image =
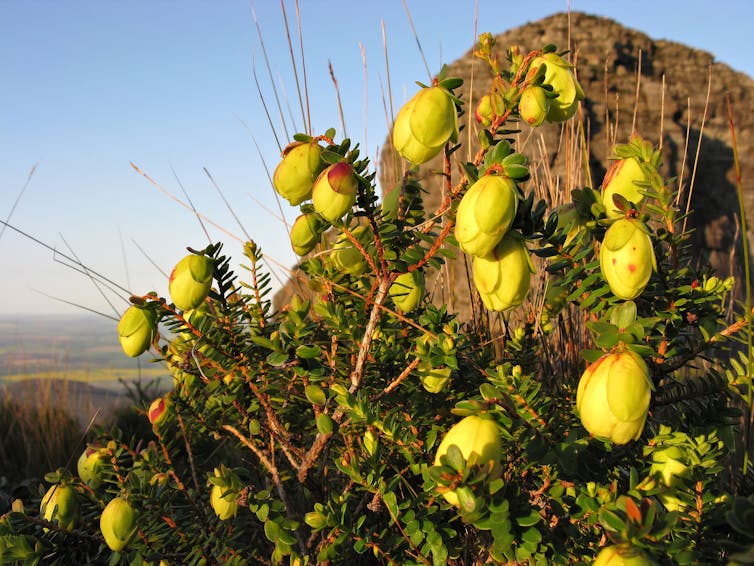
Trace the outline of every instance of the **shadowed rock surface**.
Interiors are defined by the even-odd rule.
[[[516,147],[538,166],[532,168],[533,182],[547,180],[567,199],[571,189],[587,185],[600,187],[614,143],[627,143],[633,130],[636,99],[635,130],[654,145],[663,144],[663,176],[676,178],[682,188],[681,209],[685,207],[693,174],[694,186],[691,196],[693,243],[701,262],[710,262],[720,275],[739,275],[734,269],[742,265],[740,246],[734,246],[739,223],[732,136],[727,107],[730,98],[742,171],[745,208],[750,219],[754,205],[754,162],[748,158],[754,151],[754,118],[749,110],[754,106],[754,80],[715,60],[712,54],[677,43],[649,37],[609,19],[580,13],[557,14],[496,35],[496,53],[501,62],[506,61],[507,48],[519,44],[525,53],[553,42],[561,51],[568,48],[587,98],[582,105],[583,122],[589,145],[582,160],[588,159],[591,182],[579,172],[566,174],[566,167],[580,151],[579,138],[573,127],[549,123],[535,130],[522,123]],[[479,98],[490,89],[491,77],[485,63],[473,57],[472,48],[464,56],[449,65],[449,75],[464,79],[462,90],[457,91],[466,103],[462,141],[472,140],[471,151],[452,159],[469,160],[478,147],[475,142],[477,126],[472,117]],[[440,282],[435,300],[449,302],[453,310],[468,314],[470,296],[466,267],[461,254]],[[427,193],[424,204],[427,211],[436,210],[443,196],[443,182],[431,171],[441,169],[440,156],[421,167],[420,175]],[[388,140],[384,148],[380,171],[381,187],[393,187],[401,176],[401,162],[395,159]],[[291,292],[290,285],[275,298],[278,306]],[[453,166],[453,184],[460,178],[457,163]],[[704,122],[708,80],[711,75],[709,101]],[[637,96],[637,72],[641,64],[641,74]],[[694,173],[697,150],[699,155]]]

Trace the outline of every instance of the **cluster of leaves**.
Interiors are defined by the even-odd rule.
[[[214,262],[213,288],[201,307],[184,313],[155,293],[131,299],[160,319],[164,333],[154,341],[174,378],[167,417],[154,424],[155,440],[126,439],[118,430],[100,430],[93,442],[106,452],[102,484],[95,487],[65,469],[49,474],[46,481],[75,488],[80,516],[73,528],[64,527],[18,508],[0,519],[0,564],[258,564],[276,563],[475,564],[479,563],[588,564],[605,543],[630,544],[661,564],[720,563],[732,550],[742,563],[751,558],[751,498],[733,498],[749,476],[730,473],[729,463],[744,447],[737,439],[737,373],[701,371],[701,356],[723,340],[725,324],[722,302],[730,284],[691,269],[668,181],[654,175],[643,189],[648,205],[642,211],[660,263],[645,292],[630,304],[615,298],[600,275],[598,250],[609,222],[597,190],[587,187],[573,193],[576,220],[565,224],[530,192],[521,192],[513,227],[546,262],[554,291],[546,305],[549,321],[575,314],[589,320],[595,347],[590,359],[623,344],[650,361],[654,402],[641,438],[622,447],[588,436],[573,408],[581,365],[546,380],[541,361],[552,355],[549,330],[530,313],[500,336],[478,320],[463,320],[425,298],[414,311],[400,312],[387,291],[400,273],[417,270],[433,272],[456,253],[451,231],[455,204],[479,173],[494,167],[520,182],[527,178],[526,165],[499,120],[485,133],[486,147],[476,162],[465,164],[466,178],[450,190],[442,209],[426,215],[421,202],[422,186],[411,171],[395,189],[397,206],[378,207],[373,175],[348,139],[328,146],[322,159],[352,163],[358,177],[358,197],[339,227],[346,235],[365,222],[374,237],[363,242],[353,238],[368,268],[354,274],[333,267],[328,247],[301,262],[311,292],[273,313],[261,249],[248,242],[244,277],[236,277],[219,243],[199,252]],[[461,417],[483,414],[496,422],[503,442],[499,474],[485,464],[468,460],[455,447],[437,463],[433,456],[444,434]],[[137,532],[122,551],[110,551],[97,527],[103,508],[115,495],[125,497],[138,514]],[[212,487],[221,487],[234,505],[223,517],[213,508]],[[668,453],[678,465],[676,474],[665,473]],[[459,496],[457,507],[441,497],[451,489]],[[500,71],[498,81],[517,81],[516,74]],[[446,380],[440,388],[426,385],[438,376]],[[446,171],[454,148],[446,146]],[[637,140],[635,151],[650,151]]]

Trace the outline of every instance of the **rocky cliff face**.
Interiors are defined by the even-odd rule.
[[[754,80],[714,60],[713,54],[668,41],[653,39],[638,31],[626,28],[615,21],[582,13],[558,14],[511,30],[495,37],[498,60],[505,61],[507,47],[519,44],[524,52],[552,43],[560,50],[568,49],[587,98],[581,107],[586,147],[575,126],[545,125],[533,131],[523,123],[516,147],[538,165],[532,168],[532,183],[549,187],[541,196],[554,202],[567,200],[571,189],[587,185],[598,187],[607,168],[613,144],[627,142],[633,130],[663,149],[665,177],[675,177],[682,190],[680,205],[683,210],[690,194],[693,214],[689,221],[695,229],[693,244],[702,262],[710,262],[721,275],[730,275],[740,263],[740,246],[734,246],[739,225],[733,145],[727,105],[730,99],[741,165],[747,217],[754,221],[754,160],[749,158],[754,152]],[[456,158],[466,160],[476,151],[477,126],[472,117],[478,100],[490,89],[491,77],[484,63],[474,58],[471,50],[450,65],[449,75],[464,79],[462,98],[466,104],[464,141],[471,140],[470,151]],[[438,298],[462,312],[470,308],[471,287],[467,277],[468,269],[461,255],[437,282]],[[434,210],[442,199],[443,185],[440,177],[431,172],[441,168],[440,157],[421,167],[420,174],[427,192],[425,210]],[[401,176],[401,165],[387,143],[384,149],[380,171],[381,187],[392,187]],[[588,162],[589,166],[566,172],[566,168]],[[460,178],[458,167],[454,167],[454,183]],[[709,99],[704,120],[709,79]]]

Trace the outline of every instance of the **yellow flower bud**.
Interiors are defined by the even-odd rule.
[[[479,292],[486,309],[493,311],[503,311],[513,308],[522,304],[528,292],[530,284],[530,277],[534,270],[524,242],[510,235],[506,235],[489,255],[474,258],[472,271],[475,287]]]
[[[79,458],[77,462],[77,471],[81,480],[93,489],[97,489],[101,485],[105,478],[105,474],[109,457],[107,450],[102,447],[88,445]]]
[[[315,213],[308,213],[298,216],[291,227],[290,238],[292,247],[295,253],[300,256],[304,256],[313,250],[319,242],[323,227],[322,222]]]
[[[156,323],[153,311],[133,305],[123,313],[117,327],[120,344],[125,354],[130,357],[136,357],[148,350],[153,340],[156,333]]]
[[[485,175],[476,181],[468,190],[459,204],[456,215],[455,236],[462,250],[468,254],[479,257],[489,254],[501,240],[510,227],[516,215],[518,201],[515,182],[507,177],[496,175]]]
[[[647,182],[649,178],[645,171],[635,158],[626,158],[615,161],[608,170],[603,181],[602,192],[602,201],[609,218],[618,218],[626,215],[625,213],[617,209],[613,200],[613,195],[619,194],[632,203],[639,205],[645,197],[639,191],[643,188],[635,183],[640,182]]]
[[[545,64],[545,73],[543,83],[552,87],[553,92],[557,94],[556,98],[550,99],[550,105],[546,119],[550,122],[563,122],[573,116],[578,106],[578,102],[584,99],[584,93],[573,73],[573,66],[567,62],[560,56],[552,51],[535,58],[532,62],[532,70]]]
[[[424,275],[420,270],[404,273],[397,277],[389,289],[389,293],[396,306],[401,312],[406,313],[413,311],[418,305],[422,298],[424,293]]]
[[[223,466],[214,469],[214,481],[211,482],[212,486],[210,493],[210,502],[213,509],[220,520],[227,520],[234,517],[237,513],[238,509],[238,500],[241,483],[237,475],[231,470]]]
[[[605,547],[599,552],[592,566],[649,566],[651,563],[642,552],[626,544],[621,545],[614,545]]]
[[[434,461],[434,465],[441,465],[441,457],[447,454],[450,445],[456,445],[461,452],[468,465],[492,466],[491,474],[498,477],[501,472],[502,442],[497,425],[492,419],[477,415],[471,415],[464,418],[453,426],[446,434],[439,446]],[[452,490],[441,493],[444,498],[453,505],[459,505],[458,495]]]
[[[69,486],[55,484],[50,487],[43,497],[40,503],[40,514],[44,520],[55,523],[62,528],[69,530],[74,527],[78,517],[78,506],[75,490]]]
[[[645,289],[649,281],[652,271],[656,269],[656,260],[651,239],[641,222],[635,219],[619,219],[612,224],[605,234],[600,250],[600,266],[602,275],[615,296],[624,300],[630,300],[639,296]]]
[[[439,153],[447,142],[456,136],[458,131],[457,117],[455,107],[447,92],[440,87],[429,87],[421,90],[403,106],[396,117],[393,129],[393,144],[397,152],[408,160],[417,165],[426,162]]]
[[[176,264],[169,278],[169,292],[174,305],[184,311],[196,308],[206,299],[211,288],[214,266],[213,260],[206,256],[192,253],[186,256]]]
[[[537,127],[542,124],[547,116],[550,109],[550,99],[543,88],[539,86],[528,86],[523,91],[520,98],[518,107],[521,118],[533,127]]]
[[[315,141],[309,142],[295,142],[288,145],[283,152],[283,159],[278,165],[273,175],[273,185],[276,191],[293,206],[311,198],[313,183],[324,166],[321,157],[322,147]]]
[[[312,190],[312,199],[315,210],[325,219],[332,223],[338,221],[354,204],[358,188],[358,182],[351,164],[344,162],[338,162],[328,167],[317,177]]]
[[[220,520],[226,520],[232,518],[237,514],[238,506],[237,501],[238,493],[221,486],[214,485],[211,490],[210,499],[211,505],[214,511]]]
[[[651,396],[651,388],[648,368],[642,358],[635,352],[628,350],[623,352],[606,354],[587,368],[580,379],[577,391],[576,408],[585,429],[598,438],[607,439],[617,444],[624,444],[639,438],[644,428]]]
[[[364,257],[361,252],[348,237],[344,232],[338,238],[332,249],[331,260],[334,266],[340,271],[355,276],[360,275],[366,271],[368,265]],[[363,244],[367,237],[371,232],[364,226],[358,226],[351,232],[353,237],[358,241]]]
[[[126,499],[120,497],[116,497],[109,502],[103,511],[100,518],[100,529],[105,541],[109,548],[115,552],[119,552],[125,548],[132,538],[137,529],[137,513]]]

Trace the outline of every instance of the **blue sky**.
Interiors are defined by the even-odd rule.
[[[132,161],[164,188],[182,197],[181,185],[199,210],[238,236],[243,235],[203,169],[209,170],[251,236],[264,248],[279,279],[295,261],[264,167],[274,169],[280,153],[255,85],[254,68],[281,142],[285,142],[257,32],[258,23],[283,106],[290,135],[303,129],[279,0],[97,0],[0,0],[0,164],[0,219],[6,219],[33,166],[37,168],[11,219],[12,224],[138,293],[167,292],[166,278],[152,263],[168,273],[189,247],[202,248],[208,242],[196,219],[131,168]],[[382,98],[387,89],[381,24],[387,37],[392,92],[397,104],[416,90],[414,80],[428,80],[402,1],[299,0],[313,128],[317,134],[332,126],[343,136],[327,61],[331,63],[340,87],[349,135],[373,159],[388,130]],[[570,9],[608,16],[653,37],[673,40],[708,51],[735,69],[754,75],[749,25],[754,19],[754,3],[747,0],[707,1],[642,1],[571,0]],[[60,257],[7,228],[0,238],[0,316],[33,313],[79,313],[80,309],[44,296],[51,295],[110,315],[125,308],[125,294],[109,296],[113,309],[86,277],[64,266]],[[464,54],[474,42],[474,1],[405,0],[432,71]],[[478,0],[479,31],[498,33],[568,8],[568,0]],[[210,238],[223,241],[235,267],[241,261],[240,246],[232,237],[210,226]],[[296,58],[301,63],[294,1],[285,0]],[[285,216],[291,222],[298,210],[286,205]]]

